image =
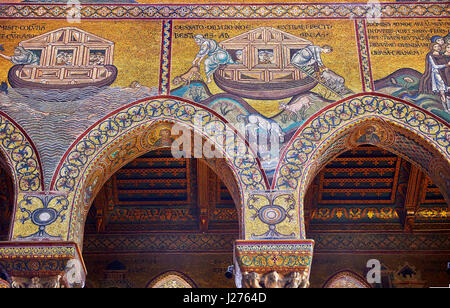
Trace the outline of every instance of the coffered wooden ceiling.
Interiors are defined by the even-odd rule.
[[[97,197],[90,211],[86,228],[87,232],[98,231],[131,231],[135,230],[150,231],[191,231],[238,230],[238,220],[237,211],[231,196],[223,182],[219,178],[202,160],[196,159],[173,158],[169,148],[150,152],[138,158],[121,169],[107,182]]]
[[[342,154],[327,165],[318,175],[308,191],[305,204],[305,220],[310,231],[330,231],[353,230],[385,231],[389,230],[398,231],[425,231],[444,229],[448,229],[450,225],[450,210],[438,188],[418,169],[405,160],[391,153],[379,148],[371,146],[362,146]]]
[[[450,230],[450,209],[439,190],[422,172],[405,160],[389,152],[373,146],[362,146],[342,154],[327,165],[318,175],[308,190],[305,201],[305,220],[308,232],[364,231],[369,232],[401,232]],[[202,159],[176,159],[171,156],[169,149],[161,149],[143,155],[119,170],[104,186],[97,196],[90,210],[85,229],[86,233],[130,232],[139,231],[162,232],[238,232],[238,214],[232,198],[223,182],[208,166]],[[12,211],[13,187],[5,169],[0,167],[0,235],[3,240],[7,239]]]

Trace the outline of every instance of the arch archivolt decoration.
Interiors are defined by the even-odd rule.
[[[148,283],[147,288],[197,288],[197,287],[193,280],[186,275],[180,272],[176,271],[169,271],[164,273],[163,273],[158,276]]]
[[[10,284],[6,281],[0,278],[0,289],[5,288],[10,288]]]
[[[38,153],[33,143],[22,128],[5,114],[0,111],[0,151],[4,154],[5,162],[9,167],[15,186],[16,192],[34,192],[43,190],[43,185],[42,170]]]
[[[355,96],[341,102],[332,105],[315,116],[302,126],[290,142],[283,154],[274,177],[273,188],[277,190],[294,190],[298,199],[301,235],[304,239],[303,204],[303,197],[310,183],[321,169],[332,159],[347,150],[363,144],[375,145],[390,151],[405,158],[419,166],[438,186],[445,195],[450,189],[450,184],[445,175],[450,173],[450,129],[448,125],[434,116],[408,103],[381,95],[376,94]],[[448,201],[450,196],[446,195]]]
[[[351,271],[344,270],[338,272],[331,276],[323,286],[323,288],[373,288],[364,278],[357,274]]]
[[[162,128],[177,124],[193,131],[214,145],[215,149],[223,155],[238,184],[241,195],[248,190],[264,190],[267,186],[267,181],[258,160],[246,143],[225,121],[213,112],[195,104],[172,97],[147,99],[137,102],[110,115],[92,127],[79,138],[66,153],[55,174],[52,183],[52,189],[67,196],[69,202],[68,219],[59,223],[60,229],[67,230],[66,240],[73,240],[78,242],[82,240],[84,221],[88,209],[96,194],[107,179],[116,171],[127,163],[139,156],[151,150],[158,148],[155,143]]]

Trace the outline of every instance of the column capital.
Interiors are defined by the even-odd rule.
[[[70,242],[0,242],[0,264],[12,279],[12,286],[21,287],[83,287],[87,271],[82,259],[81,253],[76,243]]]
[[[314,244],[314,240],[237,240],[235,243],[235,265],[238,276],[237,282],[238,286],[254,288],[294,288],[309,287],[309,282],[310,269],[312,261]]]

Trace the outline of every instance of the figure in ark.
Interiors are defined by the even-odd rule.
[[[199,66],[202,60],[206,57],[205,61],[204,61],[206,77],[207,77],[207,83],[210,83],[212,81],[211,77],[214,72],[218,69],[220,65],[232,64],[234,63],[231,57],[227,51],[219,47],[218,43],[212,39],[206,39],[203,35],[199,34],[194,37],[195,41],[200,47],[200,49],[196,57],[192,63],[194,67]]]

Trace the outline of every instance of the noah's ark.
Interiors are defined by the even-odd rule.
[[[49,89],[59,89],[64,90],[74,88],[81,88],[89,86],[94,86],[99,87],[108,86],[113,83],[117,76],[117,68],[113,65],[114,43],[105,39],[77,28],[71,27],[66,27],[49,32],[19,43],[19,46],[34,53],[38,59],[38,65],[27,65],[21,64],[12,66],[8,74],[8,80],[12,88]]]
[[[229,53],[233,60],[234,64],[228,64],[220,67],[214,74],[214,79],[217,85],[226,92],[250,99],[266,99],[271,100],[292,97],[310,90],[316,86],[318,82],[292,65],[290,60],[295,53],[306,46],[313,44],[309,41],[270,27],[261,27],[221,42],[219,45]]]

